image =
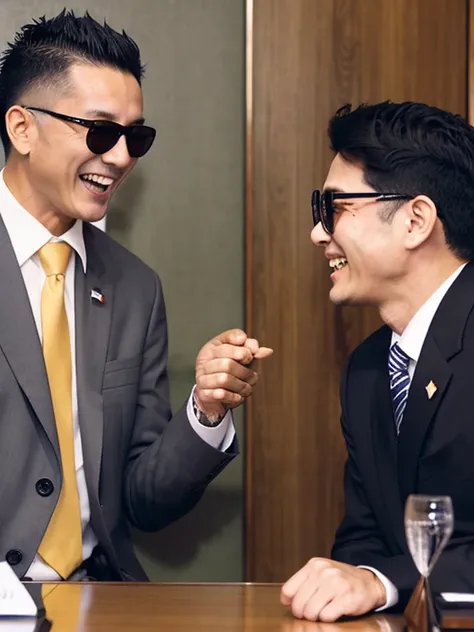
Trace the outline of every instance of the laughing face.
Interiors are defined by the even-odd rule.
[[[311,239],[317,245],[324,247],[333,286],[330,292],[330,299],[337,304],[370,304],[379,307],[392,295],[404,275],[408,256],[404,247],[405,231],[403,227],[403,213],[396,212],[391,222],[381,220],[380,213],[384,205],[394,203],[365,199],[354,199],[334,200],[335,215],[334,220],[334,233],[330,235],[324,231],[320,223],[313,228]],[[372,188],[365,182],[363,170],[360,166],[346,161],[338,154],[331,165],[324,188],[347,193],[373,192]]]
[[[96,155],[89,150],[86,143],[87,128],[35,111],[26,111],[26,141],[21,140],[18,146],[27,159],[23,164],[22,186],[20,191],[14,191],[19,202],[53,233],[60,234],[69,228],[75,219],[87,221],[97,221],[105,215],[113,194],[138,161],[129,155],[125,137],[121,136],[116,145],[104,154]],[[69,116],[93,120],[109,120],[125,125],[142,121],[142,92],[137,80],[130,74],[109,67],[78,63],[70,67],[69,76],[71,87],[64,95],[42,102],[37,93],[29,94],[26,106],[41,107]]]

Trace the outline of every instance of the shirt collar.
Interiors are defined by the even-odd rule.
[[[466,262],[457,268],[439,287],[414,315],[401,335],[392,332],[391,346],[397,342],[403,351],[416,363],[419,358],[423,344],[434,316],[442,300],[449,289],[464,268],[466,264]]]
[[[87,266],[87,258],[83,232],[83,224],[82,220],[76,220],[72,227],[65,233],[59,237],[54,236],[17,201],[5,183],[2,170],[0,174],[0,213],[11,241],[14,252],[20,267],[27,261],[41,248],[50,241],[63,241],[69,244],[74,251],[79,255],[85,273]]]

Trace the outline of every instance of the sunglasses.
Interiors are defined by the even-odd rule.
[[[37,107],[22,106],[27,110],[40,112],[48,115],[60,120],[80,125],[84,127],[88,128],[86,139],[87,146],[92,153],[99,155],[104,154],[111,150],[117,143],[122,135],[125,135],[127,147],[129,154],[132,158],[139,158],[145,155],[151,147],[156,137],[156,130],[149,126],[138,124],[133,124],[124,126],[112,121],[102,120],[91,120],[74,117]]]
[[[311,201],[313,222],[315,227],[320,221],[326,233],[333,234],[334,230],[334,216],[337,211],[334,207],[334,200],[359,199],[375,199],[375,201],[381,201],[408,200],[413,199],[413,196],[404,195],[393,193],[382,193],[376,192],[354,193],[338,192],[329,190],[325,191],[313,190]]]

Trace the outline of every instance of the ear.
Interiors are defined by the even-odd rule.
[[[6,112],[5,119],[6,129],[12,145],[19,154],[25,156],[30,153],[32,144],[37,136],[37,130],[35,120],[27,110],[18,105],[14,105]]]
[[[423,195],[416,197],[406,205],[405,216],[405,225],[406,229],[405,242],[406,247],[411,250],[416,248],[429,239],[435,229],[438,219],[436,206],[430,198]]]

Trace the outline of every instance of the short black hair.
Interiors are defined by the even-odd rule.
[[[84,62],[102,66],[108,66],[132,74],[140,84],[144,73],[137,44],[123,30],[120,34],[106,23],[100,24],[87,12],[82,16],[76,16],[73,11],[64,9],[55,17],[48,19],[44,16],[22,27],[0,58],[0,135],[7,157],[10,149],[10,143],[5,124],[5,114],[11,106],[18,103],[25,91],[37,85],[49,85],[63,81],[68,69],[73,63]]]
[[[362,105],[353,110],[350,103],[339,109],[330,121],[328,133],[332,149],[350,162],[359,164],[363,168],[366,181],[375,191],[397,193],[413,196],[424,194],[434,202],[444,229],[447,244],[456,256],[464,260],[474,260],[474,128],[459,115],[422,103],[410,102],[396,103],[387,101],[372,105]]]

